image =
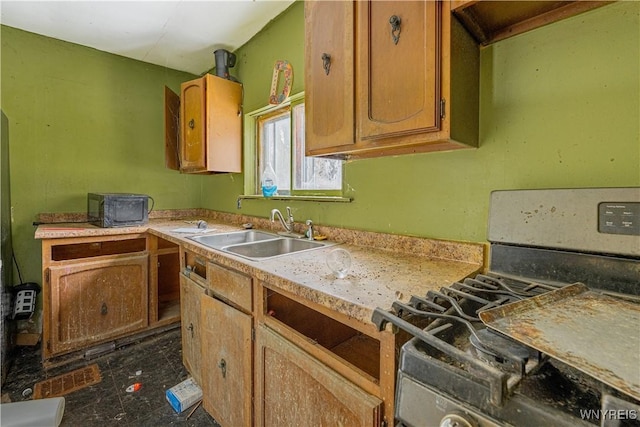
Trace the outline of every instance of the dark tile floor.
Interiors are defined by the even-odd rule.
[[[102,382],[71,393],[65,396],[65,409],[61,426],[81,426],[85,427],[98,426],[198,426],[219,426],[211,416],[200,405],[190,417],[186,419],[189,409],[180,415],[176,414],[165,398],[165,391],[187,378],[188,374],[182,363],[180,327],[158,334],[91,360],[80,360],[45,371],[42,366],[40,347],[18,347],[2,391],[3,396],[8,393],[12,402],[28,400],[32,397],[23,398],[22,394],[25,389],[34,387],[35,383],[94,363],[98,364],[101,372]],[[127,386],[137,382],[141,383],[142,387],[138,392],[126,393]],[[136,377],[136,371],[143,371],[140,375]]]

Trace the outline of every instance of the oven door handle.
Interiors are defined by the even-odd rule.
[[[507,393],[507,382],[509,375],[496,368],[485,364],[472,357],[455,347],[450,345],[427,332],[399,317],[380,308],[376,308],[372,315],[372,321],[377,327],[379,331],[383,331],[388,322],[416,337],[428,345],[444,353],[465,361],[469,369],[485,375],[490,389],[490,402],[497,406],[502,406],[505,397]],[[456,367],[451,367],[456,370],[463,371]]]

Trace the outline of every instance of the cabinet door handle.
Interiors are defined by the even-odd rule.
[[[193,339],[194,335],[194,327],[192,323],[191,322],[187,328],[191,333],[191,336]]]
[[[223,378],[226,378],[226,361],[223,359],[221,359],[218,365],[218,366],[221,370]]]
[[[330,71],[331,63],[331,55],[326,53],[323,53],[321,59],[322,57],[323,64],[323,68],[325,72],[326,75],[329,75]]]
[[[101,315],[106,315],[108,313],[108,309],[106,304],[107,303],[103,302],[101,308]]]
[[[400,24],[401,26],[401,20],[397,15],[393,15],[389,18],[389,22],[391,26],[391,33],[394,44],[398,45],[398,43],[401,30]]]
[[[194,119],[191,119],[188,123],[188,125],[190,129],[194,129],[195,125]]]

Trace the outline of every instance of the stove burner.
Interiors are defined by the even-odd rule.
[[[512,340],[497,334],[488,329],[482,329],[473,334],[469,338],[470,342],[480,359],[492,365],[513,373],[520,375],[525,375],[525,367],[531,355],[532,351],[527,347]],[[539,353],[537,353],[539,360],[540,358]]]

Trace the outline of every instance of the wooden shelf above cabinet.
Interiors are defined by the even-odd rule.
[[[463,1],[459,0],[451,2],[451,9],[453,13],[480,44],[485,46],[490,44],[581,13],[613,2],[611,1],[554,1],[550,0],[536,1],[487,1],[479,0]]]

